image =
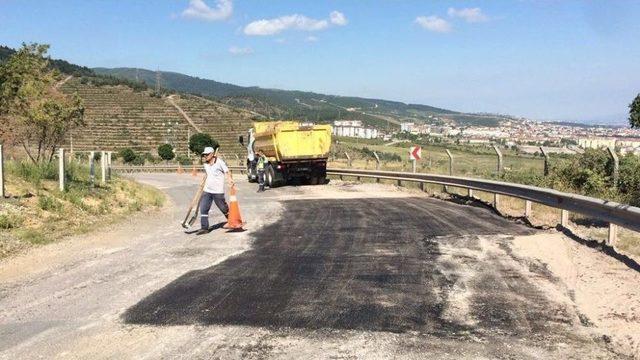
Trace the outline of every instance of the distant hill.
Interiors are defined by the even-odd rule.
[[[56,59],[49,59],[51,67],[56,69],[63,73],[76,76],[90,76],[95,75],[91,69],[87,67],[76,65],[68,62],[64,60]],[[4,46],[0,45],[0,62],[3,62],[16,52],[14,49]]]
[[[271,118],[293,118],[311,121],[325,122],[341,119],[363,120],[365,123],[383,128],[397,128],[402,121],[431,122],[430,116],[448,116],[452,118],[458,118],[465,123],[463,114],[449,110],[418,104],[406,104],[401,102],[384,100],[321,94],[312,92],[268,89],[257,87],[244,87],[186,75],[178,73],[160,71],[160,86],[171,90],[214,98],[224,103],[249,110]],[[143,81],[148,84],[155,84],[157,72],[144,69],[126,68],[93,68],[97,74],[108,75],[134,81]],[[488,124],[498,122],[487,120]]]

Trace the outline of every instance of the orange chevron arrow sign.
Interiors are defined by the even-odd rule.
[[[419,146],[415,146],[410,148],[409,155],[410,160],[420,160],[421,158],[421,147]]]

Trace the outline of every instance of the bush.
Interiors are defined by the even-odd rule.
[[[122,149],[119,153],[119,157],[121,157],[122,158],[124,163],[133,163],[137,156],[135,152],[132,149],[128,148],[124,148],[126,149]]]
[[[163,160],[167,161],[172,160],[175,156],[174,149],[172,145],[168,144],[163,144],[158,147],[158,154]]]
[[[130,163],[134,165],[144,165],[145,163],[145,157],[142,155],[138,154],[136,155],[135,155],[133,160]]]
[[[184,166],[187,165],[192,165],[192,161],[188,156],[184,155],[178,155],[176,158],[177,162],[182,165]]]
[[[63,204],[51,196],[43,195],[38,198],[38,205],[42,210],[49,211],[57,211],[61,209]]]
[[[219,143],[215,140],[208,134],[202,133],[198,133],[191,136],[189,140],[189,150],[198,155],[202,154],[205,147],[212,147],[215,149],[219,147]]]
[[[12,213],[9,213],[5,214],[0,214],[0,229],[11,229],[20,227],[22,224],[24,219],[20,216],[18,214]]]

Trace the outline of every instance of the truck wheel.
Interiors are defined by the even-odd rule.
[[[272,166],[271,165],[267,165],[264,176],[265,176],[265,184],[271,188],[275,188],[275,174]]]
[[[248,180],[249,183],[254,182],[256,181],[253,176],[251,167],[248,165],[247,164],[246,172]]]

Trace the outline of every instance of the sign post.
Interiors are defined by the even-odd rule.
[[[421,160],[421,147],[419,146],[414,146],[409,149],[409,157],[412,162],[412,172],[416,174],[416,170],[417,160]]]

